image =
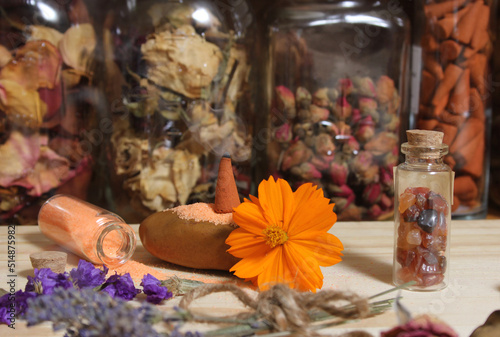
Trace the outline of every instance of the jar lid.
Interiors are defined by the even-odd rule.
[[[406,132],[408,140],[409,145],[416,146],[434,147],[438,147],[443,143],[444,133],[440,131],[420,130],[415,130],[407,130]]]

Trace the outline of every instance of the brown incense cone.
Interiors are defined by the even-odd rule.
[[[426,53],[424,56],[424,68],[434,75],[437,80],[442,80],[444,76],[443,70],[440,64],[436,59],[434,54],[432,53]]]
[[[458,23],[457,29],[453,31],[452,36],[455,40],[457,40],[463,44],[469,44],[471,41],[477,23],[480,18],[481,13],[484,1],[480,0],[473,3],[471,3],[467,6],[472,6],[469,10],[461,19]]]
[[[481,136],[476,137],[470,142],[463,147],[458,150],[457,154],[463,157],[465,161],[465,165],[461,169],[461,171],[469,174],[475,178],[479,178],[483,174],[484,156],[484,145],[485,147],[484,135],[479,135]]]
[[[419,119],[417,122],[417,128],[427,130],[432,130],[437,126],[439,122],[435,119]]]
[[[453,31],[454,27],[456,23],[456,18],[452,15],[448,15],[438,21],[435,29],[435,33],[436,37],[440,40],[444,40],[450,37]]]
[[[479,19],[477,23],[476,28],[472,37],[471,44],[472,48],[477,50],[482,48],[485,44],[485,37],[487,42],[489,38],[488,33],[488,28],[490,20],[490,7],[487,5],[483,5],[480,10],[478,15]]]
[[[484,95],[486,90],[486,80],[485,76],[487,65],[487,56],[483,54],[476,54],[472,59],[471,57],[469,65],[471,81],[472,85],[476,87],[481,95]]]
[[[448,13],[455,11],[464,4],[468,0],[458,0],[456,1],[445,1],[445,2],[429,4],[424,6],[425,15],[429,18],[439,18],[443,16]]]
[[[456,114],[463,114],[468,112],[470,107],[470,69],[465,69],[459,79],[457,83],[453,89],[451,93],[449,102],[448,107],[450,111]]]
[[[440,131],[444,133],[443,143],[450,145],[453,141],[457,133],[458,129],[456,126],[448,124],[443,123],[439,123],[434,129],[436,131]]]
[[[459,136],[455,140],[450,147],[450,153],[453,154],[457,152],[464,147],[469,143],[473,141],[475,137],[484,137],[484,123],[478,120],[473,118],[469,118],[463,125],[461,128]],[[470,158],[467,154],[465,157]]]
[[[474,118],[480,120],[483,124],[485,120],[485,114],[484,103],[479,92],[476,88],[472,88],[470,92],[470,118]]]
[[[441,122],[459,127],[463,124],[466,119],[466,115],[464,114],[454,114],[447,110],[443,110],[439,118]]]
[[[240,203],[240,201],[234,177],[232,168],[231,159],[229,155],[225,154],[222,158],[220,162],[217,181],[216,187],[215,198],[214,211],[217,213],[231,213],[234,207],[237,207]]]
[[[456,84],[459,78],[462,73],[462,68],[454,64],[449,64],[446,68],[444,74],[444,78],[439,85],[432,100],[432,104],[436,106],[442,104],[444,98],[448,97],[451,90]]]
[[[425,70],[424,69],[422,73],[422,77],[421,82],[422,80],[420,96],[421,101],[420,102],[424,104],[428,104],[433,94],[437,84],[436,78],[429,72]]]
[[[432,34],[428,33],[427,33],[423,35],[421,41],[421,45],[424,50],[428,52],[435,51],[439,48],[439,44],[436,39]]]
[[[454,194],[462,201],[469,201],[476,198],[478,194],[478,190],[476,185],[473,179],[469,176],[460,176],[455,179],[454,184]]]
[[[459,56],[462,49],[462,46],[456,42],[452,40],[446,40],[441,43],[440,47],[441,61],[444,63],[455,60]]]

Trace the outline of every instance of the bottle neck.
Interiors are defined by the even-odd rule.
[[[130,259],[134,252],[136,247],[136,237],[135,233],[129,225],[124,222],[121,218],[113,214],[102,214],[97,221],[99,228],[94,239],[96,243],[95,247],[97,258],[104,264],[108,266],[115,266],[123,264]]]
[[[443,161],[443,157],[429,158],[424,158],[410,154],[406,154],[406,158],[405,161],[407,164],[424,165],[440,165],[444,163]]]

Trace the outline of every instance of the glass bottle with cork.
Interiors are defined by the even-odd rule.
[[[108,266],[118,266],[128,261],[136,249],[136,236],[133,230],[120,216],[74,197],[68,195],[58,194],[47,200],[42,207],[39,213],[38,220],[40,230],[45,236],[63,247],[95,264],[104,264]]]
[[[443,160],[444,156],[448,153],[448,146],[443,143],[443,133],[438,131],[416,130],[407,130],[408,142],[401,145],[401,152],[406,155],[405,162],[397,166],[394,171],[395,183],[395,232],[393,282],[397,285],[412,281],[416,282],[409,288],[413,290],[430,291],[445,288],[448,282],[449,233],[451,218],[451,209],[454,172],[450,168]]]

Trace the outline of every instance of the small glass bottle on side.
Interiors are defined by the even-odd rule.
[[[402,144],[401,151],[406,157],[405,162],[397,166],[394,173],[395,181],[395,232],[393,278],[394,284],[399,285],[412,281],[416,282],[408,288],[412,290],[429,291],[444,289],[448,285],[449,243],[453,178],[454,174],[448,165],[443,162],[443,158],[448,152],[448,146],[442,143],[444,133],[435,131],[407,130],[408,143]]]
[[[118,215],[83,201],[71,196],[59,194],[54,196],[45,202],[40,211],[38,218],[39,228],[45,236],[63,247],[95,264],[104,264],[108,266],[118,266],[129,260],[136,248],[136,235],[132,228]]]

